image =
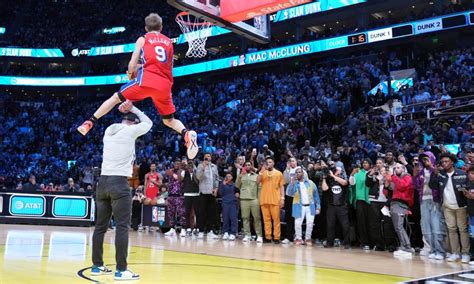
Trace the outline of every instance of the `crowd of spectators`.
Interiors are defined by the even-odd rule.
[[[174,98],[180,120],[199,133],[199,142],[203,151],[215,154],[220,166],[230,163],[236,155],[246,155],[255,145],[261,153],[265,144],[273,151],[278,161],[290,152],[297,153],[307,139],[316,148],[358,145],[358,141],[368,143],[367,151],[371,151],[378,143],[384,147],[402,151],[422,145],[427,140],[422,137],[432,137],[438,143],[465,143],[470,141],[470,120],[465,121],[461,118],[434,124],[430,121],[394,123],[386,113],[376,115],[369,112],[373,106],[379,106],[392,99],[397,99],[407,104],[439,99],[447,99],[472,94],[472,48],[426,54],[417,60],[418,76],[413,87],[386,96],[380,91],[374,96],[367,96],[367,91],[385,77],[381,69],[382,61],[352,63],[345,66],[301,66],[291,73],[258,73],[241,75],[229,80],[205,84],[176,86]],[[80,182],[82,169],[87,166],[100,166],[101,154],[100,138],[105,126],[118,119],[113,115],[108,115],[86,139],[76,134],[74,125],[85,118],[85,110],[96,108],[100,101],[93,100],[49,98],[39,102],[19,102],[4,96],[0,116],[4,123],[0,127],[1,146],[0,159],[5,166],[0,173],[7,185],[15,187],[32,173],[43,183],[63,184],[69,176]],[[161,170],[168,166],[173,157],[183,155],[183,148],[179,144],[179,136],[157,126],[139,142],[138,161],[153,159]],[[362,159],[363,154],[359,148],[352,162]],[[78,161],[74,166],[68,166],[67,161]],[[147,103],[147,113],[154,113]],[[158,117],[152,115],[154,121],[158,122]]]
[[[17,5],[9,7],[7,15],[1,20],[6,23],[17,20],[23,24],[15,24],[15,29],[8,28],[10,32],[15,31],[14,35],[0,37],[0,42],[4,41],[8,46],[32,47],[58,47],[67,49],[124,43],[132,42],[143,33],[143,17],[153,10],[154,5],[153,1],[145,1],[139,5],[134,1],[121,1],[117,3],[92,1],[74,2],[61,1],[46,5],[33,1],[28,3],[34,13],[25,12],[20,13],[20,17],[12,17],[22,8]],[[89,63],[84,62],[71,64],[23,63],[10,63],[4,62],[0,64],[0,68],[6,75],[37,76],[75,76],[117,74],[124,71],[128,62],[128,57],[119,57],[117,64]],[[179,66],[232,56],[248,52],[272,48],[285,45],[336,36],[363,30],[356,26],[352,27],[344,25],[333,25],[327,24],[322,31],[316,32],[306,30],[299,38],[289,35],[285,38],[276,37],[271,43],[264,45],[256,45],[250,44],[245,51],[239,45],[223,48],[217,53],[209,51],[207,56],[203,58],[189,58],[182,55],[175,60],[175,66]],[[450,4],[439,11],[434,10],[434,5],[430,5],[418,12],[412,12],[407,16],[387,14],[389,16],[380,18],[369,17],[369,23],[367,28],[373,28],[423,18],[465,10],[471,8],[466,4]],[[175,37],[181,33],[174,21],[175,14],[179,11],[168,5],[164,5],[159,12],[164,22],[164,33],[170,37]],[[102,20],[101,24],[108,27],[117,26],[126,26],[126,31],[113,35],[102,34],[102,29],[93,24],[98,18]]]

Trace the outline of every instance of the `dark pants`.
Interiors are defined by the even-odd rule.
[[[376,246],[380,248],[385,248],[389,247],[396,248],[397,244],[397,240],[396,235],[391,218],[382,214],[381,210],[386,203],[384,202],[374,202],[372,201],[370,205],[368,223],[369,221],[369,239],[372,245]]]
[[[130,225],[131,212],[132,208],[132,200],[130,188],[126,177],[116,176],[101,176],[97,187],[96,198],[97,221],[95,227],[92,243],[92,251],[93,264],[97,266],[103,266],[103,246],[104,236],[107,230],[112,213],[116,222],[115,251],[116,249],[116,269],[122,271],[127,270],[128,240],[128,233]]]
[[[215,197],[211,194],[201,194],[199,197],[199,212],[197,222],[198,220],[198,225],[199,231],[205,233],[209,231],[214,231],[216,228],[217,213],[216,210],[216,201]]]
[[[196,216],[196,219],[199,220],[198,210],[199,206],[199,196],[184,196],[185,212],[186,224],[186,228],[191,228],[191,224],[192,224],[191,219],[191,215],[193,208]]]
[[[368,217],[369,213],[370,205],[368,204],[364,201],[358,200],[356,204],[356,208],[357,226],[359,241],[361,245],[365,246],[369,245],[368,231]]]
[[[231,235],[235,235],[237,234],[238,212],[238,206],[236,202],[232,202],[234,203],[223,203],[222,205],[223,227],[223,232]]]
[[[341,224],[343,232],[344,245],[350,245],[350,228],[348,210],[348,206],[346,205],[340,206],[336,206],[329,204],[327,214],[327,245],[334,245],[335,234],[337,221]]]
[[[320,193],[321,201],[321,210],[320,214],[315,216],[315,223],[314,228],[315,226],[316,230],[313,230],[313,238],[316,239],[322,240],[326,239],[327,235],[327,218],[328,202],[328,198],[326,192],[321,193],[323,194]]]
[[[293,197],[289,196],[285,196],[285,202],[284,206],[285,212],[285,222],[286,224],[284,234],[284,238],[288,239],[289,241],[293,241],[295,232],[294,227],[295,229],[294,223],[294,219],[292,215]]]
[[[141,217],[142,205],[140,201],[136,200],[135,199],[132,203],[132,217],[131,224],[132,222],[131,228],[132,226],[133,230],[137,231],[139,226],[141,222]]]

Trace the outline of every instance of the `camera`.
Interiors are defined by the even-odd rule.
[[[336,166],[329,166],[331,167],[326,167],[322,168],[322,172],[324,176],[325,175],[328,176],[330,171],[334,174],[335,173],[337,169],[336,170]]]
[[[329,168],[327,167],[323,167],[321,171],[322,171],[323,175],[328,176],[329,174]]]

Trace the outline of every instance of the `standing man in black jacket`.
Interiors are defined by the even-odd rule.
[[[179,175],[179,179],[182,183],[182,185],[184,196],[185,213],[186,223],[180,235],[182,237],[190,237],[192,234],[192,228],[191,215],[193,209],[196,217],[199,218],[198,212],[199,204],[199,183],[196,177],[196,169],[192,160],[188,160],[185,169],[182,169]],[[182,233],[185,232],[185,234]]]
[[[450,251],[452,254],[446,261],[453,262],[460,260],[464,263],[468,263],[470,260],[469,250],[470,252],[470,244],[468,228],[468,222],[467,199],[464,193],[466,191],[468,179],[466,173],[454,167],[457,160],[456,156],[450,153],[444,153],[440,155],[441,165],[443,169],[439,171],[436,166],[429,163],[428,167],[432,168],[433,172],[430,178],[429,186],[432,188],[439,188],[441,192],[444,214],[449,233],[448,235],[450,243]],[[459,239],[461,239],[461,248],[460,246]],[[460,235],[458,237],[458,229]],[[462,253],[461,258],[459,253]]]

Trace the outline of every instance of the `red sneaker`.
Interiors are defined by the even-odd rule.
[[[82,125],[77,128],[78,132],[85,136],[90,130],[93,126],[93,122],[89,120],[86,120]]]
[[[187,146],[187,153],[188,159],[192,159],[191,160],[195,158],[199,150],[197,143],[197,134],[195,131],[191,130],[190,130],[186,132],[184,137],[186,148]]]
[[[311,240],[305,240],[305,245],[310,247],[314,245],[313,244]]]
[[[299,239],[298,239],[294,241],[294,245],[297,246],[299,246],[303,244],[303,241]]]

